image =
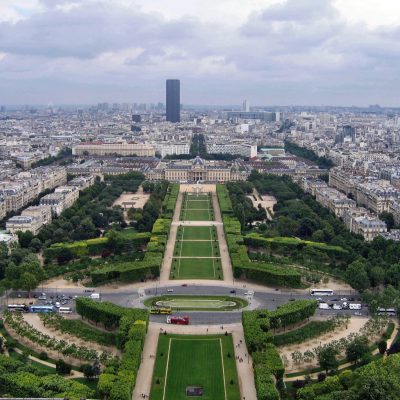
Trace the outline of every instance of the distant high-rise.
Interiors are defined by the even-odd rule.
[[[248,100],[244,100],[242,107],[242,111],[247,112],[251,111],[250,110],[250,104]]]
[[[180,80],[176,79],[167,79],[166,82],[166,120],[173,123],[180,122]]]

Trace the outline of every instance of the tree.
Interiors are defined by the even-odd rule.
[[[357,337],[347,345],[346,350],[346,356],[348,361],[353,363],[356,364],[362,359],[365,354],[369,353],[368,339],[364,336],[360,336],[358,337]]]
[[[37,278],[32,273],[28,272],[24,272],[21,277],[19,281],[19,285],[22,290],[28,291],[28,297],[30,297],[30,291],[37,287],[38,282]]]
[[[72,369],[70,365],[66,363],[61,359],[59,359],[56,363],[56,371],[58,374],[65,375],[70,374],[71,370]]]
[[[388,231],[394,228],[395,224],[394,217],[392,213],[385,211],[379,215],[379,218],[386,223]]]
[[[73,255],[70,249],[65,247],[61,247],[59,251],[57,256],[57,260],[59,264],[65,264],[72,260],[73,259]]]
[[[28,248],[34,236],[31,231],[21,232],[20,230],[17,234],[18,236],[18,240],[22,248]]]
[[[379,352],[381,355],[385,354],[385,353],[387,349],[387,342],[385,340],[381,340],[380,342],[379,340],[378,346]]]
[[[365,264],[361,260],[357,260],[348,265],[345,274],[346,281],[354,288],[361,291],[366,289],[370,286],[370,282],[366,271]]]
[[[42,248],[42,243],[39,238],[35,237],[35,239],[34,237],[30,243],[30,248],[37,252]]]
[[[80,367],[80,370],[84,375],[87,379],[93,378],[94,374],[93,366],[89,364],[85,364]]]
[[[338,362],[337,358],[338,352],[333,346],[327,346],[320,351],[318,355],[318,359],[320,367],[324,369],[327,373],[330,371],[336,370],[338,366]]]

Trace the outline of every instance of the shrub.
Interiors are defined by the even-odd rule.
[[[71,371],[72,367],[61,359],[59,359],[56,363],[56,371],[58,374],[65,375],[69,375]]]
[[[47,352],[42,351],[41,353],[40,351],[38,358],[41,360],[46,360],[48,359],[48,355]]]

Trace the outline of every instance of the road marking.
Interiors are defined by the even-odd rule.
[[[225,377],[224,363],[223,356],[222,343],[222,339],[219,339],[220,341],[221,358],[222,365],[223,377],[224,386],[225,400],[227,400],[226,386]]]
[[[169,364],[170,353],[171,345],[171,337],[169,340],[168,354],[167,359],[167,363],[165,376],[163,392],[163,400],[165,400],[165,395],[167,384],[167,380]]]

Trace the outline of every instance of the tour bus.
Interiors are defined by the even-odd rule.
[[[187,316],[182,317],[176,316],[167,316],[166,323],[167,321],[167,324],[187,325],[189,325],[189,317]]]
[[[12,312],[29,312],[29,307],[27,305],[23,304],[12,304],[7,306],[8,310]]]
[[[45,306],[37,305],[34,305],[30,306],[30,312],[35,313],[49,313],[54,312],[54,307],[52,306]]]
[[[314,296],[330,296],[334,294],[333,290],[327,289],[311,289],[310,292],[311,295]]]
[[[72,313],[72,309],[69,307],[59,307],[58,312],[64,314],[68,314]]]
[[[382,308],[378,308],[377,313],[378,311],[378,315],[385,315],[392,316],[396,316],[396,310],[393,308],[387,308],[389,309]]]
[[[153,314],[171,314],[172,310],[171,307],[153,307],[150,309],[150,313]]]

